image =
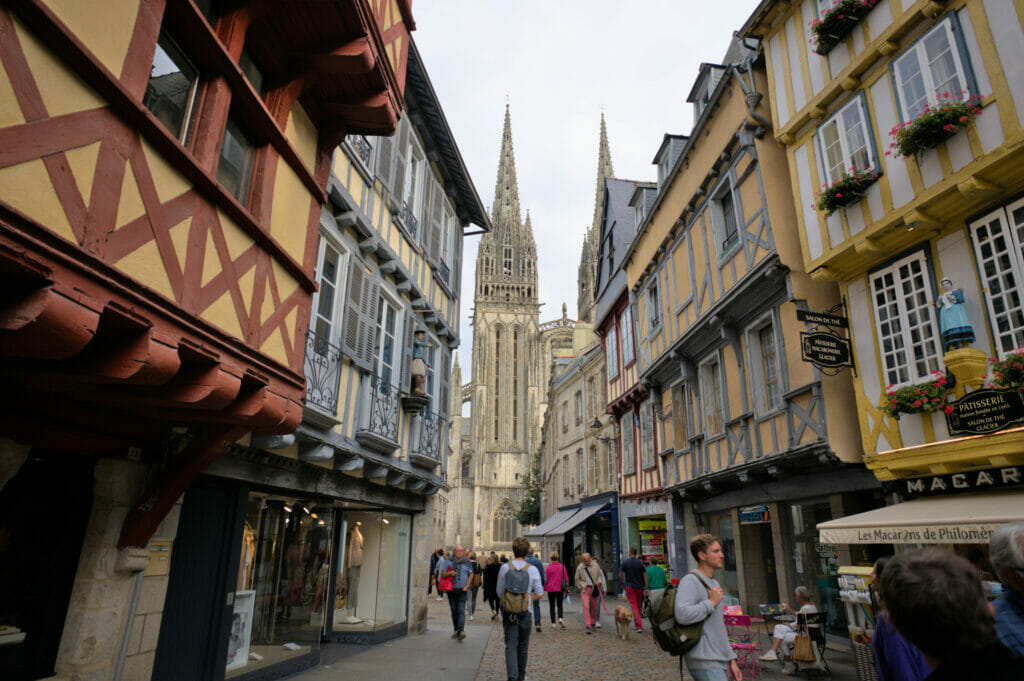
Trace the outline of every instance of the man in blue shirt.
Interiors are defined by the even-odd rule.
[[[530,542],[523,537],[517,537],[513,542],[513,559],[502,565],[497,577],[496,592],[499,602],[503,599],[505,592],[505,579],[512,565],[517,570],[527,569],[529,576],[529,586],[528,613],[519,615],[503,610],[502,617],[504,632],[507,677],[508,681],[525,681],[530,631],[531,612],[538,609],[533,603],[544,594],[539,571],[536,567],[528,563],[525,559],[530,550]]]
[[[996,631],[1002,644],[1018,657],[1024,658],[1024,520],[1002,526],[995,531],[990,539],[990,560],[998,578],[1006,588],[1005,593],[993,603]]]
[[[526,562],[535,567],[539,573],[542,587],[545,586],[546,580],[546,572],[542,562],[538,556],[536,554],[525,557]],[[542,632],[541,623],[541,608],[533,608],[534,623],[537,631]]]
[[[465,610],[472,567],[461,545],[456,545],[451,559],[443,559],[438,566],[439,577],[448,576],[452,578],[452,589],[448,594],[449,603],[454,633],[451,637],[458,640],[464,640],[466,636],[464,631],[465,619]]]

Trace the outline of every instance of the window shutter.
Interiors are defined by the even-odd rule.
[[[376,176],[383,182],[386,187],[391,188],[392,172],[392,160],[394,141],[392,137],[378,137],[378,142]]]
[[[438,350],[441,359],[440,374],[440,387],[438,413],[443,417],[449,417],[450,385],[451,375],[450,358],[451,356],[450,351],[446,346],[442,345]]]
[[[461,265],[463,244],[462,231],[461,227],[456,219],[451,227],[456,231],[453,237],[453,254],[450,279],[452,290],[457,299],[461,297]]]
[[[641,417],[641,426],[642,448],[643,466],[646,468],[652,466],[654,462],[653,452],[654,450],[654,434],[653,421],[654,415],[653,402],[649,401],[643,405]]]
[[[342,349],[345,355],[358,367],[366,371],[370,371],[370,366],[363,361],[363,355],[361,343],[364,333],[362,327],[366,324],[363,313],[363,302],[367,281],[364,264],[358,258],[353,258],[350,269],[345,304],[342,340]]]
[[[403,118],[399,126],[394,153],[393,168],[393,183],[391,187],[393,197],[395,197],[400,208],[405,199],[405,178],[408,160],[408,126],[407,119]]]
[[[435,265],[439,259],[442,233],[441,222],[444,216],[444,200],[445,194],[440,184],[434,184],[433,199],[431,206],[428,230],[427,245],[428,257]]]
[[[360,354],[362,365],[369,372],[375,372],[374,359],[377,309],[380,295],[380,280],[374,275],[364,273],[363,294],[361,301],[361,311],[362,322],[360,328]]]
[[[413,313],[410,311],[406,313],[405,322],[401,374],[401,384],[399,390],[402,392],[412,393],[411,374],[411,366],[414,334],[416,327],[416,319]]]

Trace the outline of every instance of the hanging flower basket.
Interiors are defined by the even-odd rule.
[[[832,7],[823,13],[821,17],[810,22],[810,27],[813,35],[809,41],[817,54],[826,55],[876,6],[879,0],[834,0]]]
[[[1005,359],[1000,361],[996,356],[989,358],[991,377],[988,387],[1000,389],[1019,389],[1024,391],[1024,346],[1007,355]]]
[[[866,189],[879,178],[879,173],[873,170],[863,170],[851,167],[849,173],[844,172],[843,176],[835,181],[830,185],[823,185],[823,190],[818,194],[814,208],[828,217],[841,207],[848,205],[862,198]]]
[[[951,137],[967,126],[981,111],[979,104],[981,96],[977,95],[964,99],[960,98],[967,93],[952,94],[947,92],[942,94],[935,106],[929,106],[914,120],[897,125],[890,130],[891,143],[886,155],[896,155],[906,157],[931,148]]]
[[[938,371],[932,373],[933,378],[929,381],[924,383],[896,388],[892,385],[887,386],[886,397],[880,409],[883,413],[898,420],[902,414],[931,413],[942,410],[946,413],[951,413],[953,408],[948,402],[948,398],[952,393],[952,389],[942,372]]]

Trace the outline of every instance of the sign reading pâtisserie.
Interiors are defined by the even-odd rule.
[[[1024,420],[1024,393],[1018,390],[981,389],[970,393],[953,404],[950,412],[946,414],[947,427],[951,435],[982,435],[999,431]]]
[[[829,332],[801,332],[801,353],[803,361],[808,361],[820,367],[830,368],[853,367],[851,341]]]

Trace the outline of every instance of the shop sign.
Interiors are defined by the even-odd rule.
[[[820,331],[816,332],[800,332],[802,360],[810,362],[821,368],[833,369],[843,367],[853,367],[852,348],[850,340],[829,332]]]
[[[905,479],[903,483],[905,496],[931,496],[962,492],[981,491],[1024,484],[1024,466],[1009,466],[1003,467],[948,474]]]
[[[760,506],[742,507],[739,510],[739,520],[740,524],[750,524],[769,523],[771,518],[768,505],[758,505]]]
[[[797,309],[796,316],[798,320],[818,325],[835,327],[840,328],[848,328],[848,320],[846,317]]]
[[[1024,392],[1013,390],[981,389],[972,392],[952,404],[952,410],[946,414],[947,427],[951,435],[981,435],[997,432],[1024,420]]]

